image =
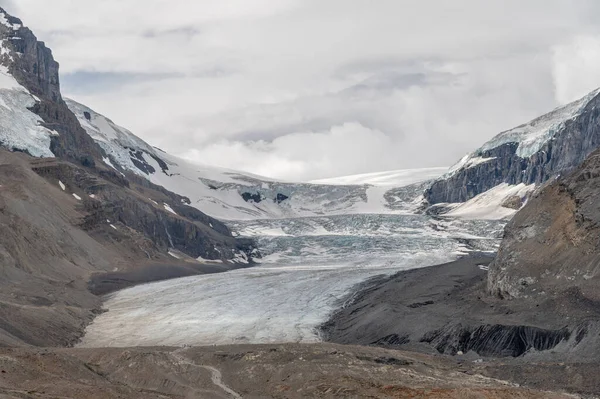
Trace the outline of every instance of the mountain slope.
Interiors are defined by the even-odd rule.
[[[60,92],[58,65],[49,49],[19,20],[0,10],[0,166],[0,256],[0,345],[32,345],[59,346],[73,344],[100,307],[100,300],[96,295],[134,284],[174,277],[225,271],[239,267],[247,267],[257,253],[252,240],[235,238],[225,224],[188,205],[189,200],[132,173],[122,173],[104,162],[108,157],[104,149],[90,136],[67,106]]]
[[[117,125],[108,118],[73,100],[66,99],[67,104],[88,133],[106,153],[105,163],[121,172],[135,175],[188,198],[190,205],[214,217],[221,219],[237,220],[328,215],[350,213],[391,213],[399,210],[394,207],[394,198],[385,194],[393,189],[425,182],[441,175],[446,169],[437,168],[408,171],[399,171],[303,183],[283,182],[250,174],[208,166],[197,165],[173,156],[151,146],[126,129]],[[381,189],[381,182],[383,178],[388,179]]]
[[[559,108],[528,123],[500,134],[471,154],[465,157],[444,176],[438,180],[426,191],[425,196],[430,204],[464,202],[501,184],[515,185],[522,184],[529,185],[542,183],[559,174],[573,170],[585,160],[590,153],[600,145],[600,90],[596,90],[579,100]]]
[[[600,150],[597,150],[574,172],[550,184],[533,197],[506,227],[504,238],[497,257],[489,269],[488,291],[505,298],[532,297],[546,298],[563,294],[570,290],[592,301],[600,300],[600,206],[598,200],[600,196]]]

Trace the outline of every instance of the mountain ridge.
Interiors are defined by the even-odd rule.
[[[522,183],[526,185],[539,185],[562,173],[568,173],[582,163],[600,144],[600,89],[596,89],[577,101],[558,108],[529,122],[507,131],[501,133],[472,153],[466,156],[444,176],[435,182],[425,191],[425,197],[430,204],[465,202],[503,183],[514,185]]]

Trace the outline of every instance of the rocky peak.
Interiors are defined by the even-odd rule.
[[[52,51],[39,41],[30,29],[24,26],[21,20],[8,14],[4,9],[0,8],[0,37],[2,50],[0,57],[0,63],[8,68],[8,72],[24,87],[36,96],[56,102],[62,101],[59,79],[59,64],[53,58]]]
[[[527,185],[544,183],[559,174],[571,171],[583,162],[590,153],[600,146],[600,90],[596,90],[579,100],[559,108],[528,123],[500,134],[473,153],[465,157],[446,175],[437,181],[426,191],[425,196],[430,204],[464,202],[503,183],[514,185],[522,183]]]
[[[30,29],[24,26],[21,20],[10,15],[4,10],[0,8],[0,63],[6,70],[21,86],[35,97],[36,103],[29,109],[41,118],[44,126],[58,134],[51,137],[50,151],[56,156],[86,166],[93,166],[104,157],[101,149],[80,125],[77,119],[68,108],[63,100],[60,92],[59,65],[53,58],[52,51],[39,41]]]

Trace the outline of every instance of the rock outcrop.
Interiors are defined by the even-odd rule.
[[[562,173],[567,173],[581,164],[600,144],[600,92],[596,91],[582,99],[536,119],[527,124],[501,134],[467,157],[454,167],[452,172],[432,184],[424,195],[430,204],[464,202],[503,183],[514,185],[522,183],[527,185],[543,183]]]
[[[506,227],[504,237],[496,259],[490,267],[488,286],[488,290],[495,295],[507,298],[530,297],[551,297],[569,292],[574,295],[590,301],[600,300],[600,201],[600,150],[593,153],[579,168],[570,174],[558,179],[540,190],[512,220]]]
[[[38,40],[31,30],[23,25],[22,21],[8,14],[0,7],[0,13],[8,22],[0,25],[0,38],[3,49],[0,59],[0,64],[7,68],[8,72],[12,76],[38,100],[31,110],[42,118],[46,127],[58,133],[52,137],[51,150],[56,156],[87,166],[94,166],[96,161],[102,158],[102,150],[85,131],[67,107],[60,92],[59,65],[54,59],[51,50]]]

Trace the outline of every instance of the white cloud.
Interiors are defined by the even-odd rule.
[[[590,36],[584,35],[575,37],[565,43],[555,46],[553,54],[553,70],[556,86],[556,93],[558,101],[562,103],[570,102],[582,97],[589,92],[591,88],[600,87],[600,36]]]
[[[421,0],[233,0],[225,2],[202,0],[54,0],[49,7],[46,0],[21,0],[11,7],[52,49],[61,66],[65,91],[161,148],[199,161],[290,179],[307,179],[386,169],[447,165],[496,134],[588,92],[600,84],[597,72],[599,36],[595,16],[600,9],[594,0],[496,0]],[[109,86],[101,75],[114,79]]]
[[[305,180],[324,175],[323,171],[344,170],[351,174],[355,174],[374,168],[381,170],[393,168],[395,161],[395,154],[389,150],[393,143],[394,138],[386,135],[379,131],[369,129],[357,123],[346,123],[340,126],[334,126],[327,131],[313,132],[298,132],[275,138],[272,142],[259,141],[246,143],[227,141],[221,141],[202,148],[188,151],[183,156],[193,161],[199,161],[224,167],[231,167],[233,159],[237,167],[257,174],[284,178],[293,178]]]

